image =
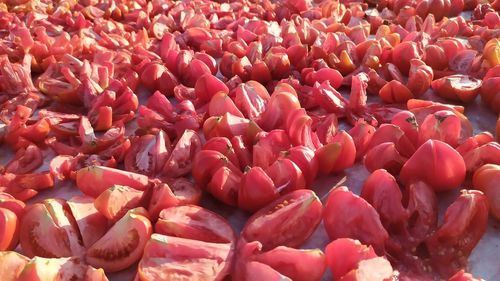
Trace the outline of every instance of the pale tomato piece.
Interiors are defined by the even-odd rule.
[[[10,251],[2,251],[0,254],[0,275],[3,281],[18,281],[18,278],[25,266],[29,261],[30,259],[16,252]]]
[[[0,251],[13,250],[17,244],[19,237],[18,238],[19,232],[19,221],[15,213],[8,209],[0,208]]]
[[[18,281],[42,281],[65,280],[101,281],[108,281],[102,269],[96,269],[84,263],[81,259],[76,257],[62,258],[47,258],[35,257],[30,261],[28,262],[19,276]]]

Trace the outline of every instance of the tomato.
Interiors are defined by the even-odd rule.
[[[270,99],[270,96],[265,87],[261,84],[255,81],[250,81],[240,84],[236,89],[234,98],[235,104],[243,114],[246,118],[253,119],[258,117],[266,110],[266,106]]]
[[[264,132],[257,135],[258,140],[253,146],[253,165],[266,169],[276,161],[280,155],[281,152],[289,149],[292,145],[288,136],[285,130],[274,129],[268,133]]]
[[[132,144],[125,157],[125,169],[132,172],[144,174],[150,176],[160,173],[163,168],[172,149],[171,150],[170,140],[162,130],[156,136],[147,134],[136,138],[132,140]]]
[[[472,77],[467,75],[457,74],[455,75],[447,76],[433,81],[431,84],[433,90],[440,96],[447,99],[459,101],[466,103],[471,103],[476,97],[479,93],[479,90],[481,86],[481,80]]]
[[[453,147],[457,147],[460,138],[461,128],[461,122],[459,118],[451,111],[447,110],[441,110],[427,116],[421,125],[419,132],[419,143],[422,144],[428,140],[433,139],[442,141],[448,144]]]
[[[480,146],[467,152],[463,154],[464,161],[466,165],[467,172],[473,172],[480,167],[485,164],[495,164],[500,165],[500,144],[493,141]]]
[[[232,147],[237,157],[241,169],[245,169],[245,167],[251,165],[252,163],[252,147],[246,145],[244,141],[242,136],[234,136],[234,137],[230,139]]]
[[[328,81],[321,83],[315,83],[312,90],[312,94],[315,101],[319,105],[328,112],[338,114],[344,112],[346,107],[347,101],[339,92],[335,90],[335,88],[330,85]]]
[[[329,243],[325,249],[328,266],[333,274],[334,280],[385,280],[385,278],[390,278],[392,274],[392,268],[387,260],[378,257],[372,247],[361,244],[358,240],[354,240],[349,238],[339,238]],[[370,277],[366,279],[363,276]]]
[[[240,186],[238,190],[238,207],[246,211],[255,212],[274,200],[279,196],[279,192],[276,188],[272,178],[260,167],[254,166],[246,171],[241,178]]]
[[[19,281],[34,281],[57,280],[73,280],[96,281],[108,281],[102,269],[96,269],[85,264],[81,259],[76,257],[62,258],[48,258],[36,257],[27,263],[24,269],[20,274],[18,278]]]
[[[294,281],[302,281],[311,280],[309,281],[321,280],[326,269],[326,258],[322,251],[318,249],[308,250],[303,250],[295,249],[283,246],[279,246],[266,252],[255,255],[252,259],[258,262],[269,266],[276,271]],[[252,273],[251,266],[249,270],[247,263],[247,269],[248,273]]]
[[[238,158],[231,142],[228,138],[224,137],[214,137],[209,140],[203,145],[202,150],[211,150],[218,151],[221,153],[231,161],[235,166],[239,166],[240,165],[239,160]]]
[[[289,278],[274,270],[268,265],[253,261],[246,263],[244,270],[245,274],[242,280],[249,281],[267,280],[274,281],[289,281],[293,280]]]
[[[418,97],[424,94],[429,88],[434,77],[433,73],[433,69],[422,61],[417,59],[411,59],[410,64],[409,77],[407,85],[408,89],[412,92],[414,96]]]
[[[492,164],[487,164],[482,166],[474,172],[472,184],[474,188],[481,190],[484,193],[488,200],[490,209],[490,214],[496,219],[500,220],[500,199],[499,195],[500,189],[498,185],[498,181],[500,180],[500,165]]]
[[[437,197],[433,189],[426,183],[419,181],[407,186],[406,191],[408,199],[407,209],[408,215],[408,230],[411,240],[406,243],[407,247],[410,248],[421,243],[430,234],[437,228],[438,212],[438,202]]]
[[[403,184],[409,184],[413,181],[421,180],[429,184],[436,191],[444,191],[453,189],[459,186],[465,180],[466,167],[463,159],[461,155],[449,145],[438,140],[429,140],[421,145],[405,164],[401,170],[400,179]],[[427,167],[425,170],[420,167]]]
[[[11,250],[16,247],[18,241],[19,229],[19,223],[18,219],[16,215],[13,211],[4,208],[0,208],[0,251]]]
[[[23,174],[32,172],[41,166],[43,161],[43,157],[40,149],[35,145],[30,145],[25,148],[20,148],[16,153],[15,158],[8,163],[5,168],[5,172],[17,174]]]
[[[294,90],[293,89],[289,92],[285,90],[281,91],[277,87],[275,90],[266,106],[265,110],[261,115],[257,122],[259,126],[263,129],[267,131],[274,129],[281,129],[285,128],[286,124],[287,117],[295,110],[300,108],[300,103]]]
[[[139,190],[145,190],[149,184],[149,179],[147,176],[143,175],[102,166],[90,166],[78,170],[76,174],[76,186],[85,194],[96,198],[107,189],[116,184],[119,185],[124,185]]]
[[[499,143],[500,141],[500,115],[499,117],[496,124],[496,138]]]
[[[25,267],[29,260],[28,258],[22,255],[15,252],[7,251],[2,251],[0,254],[0,275],[2,276],[2,280],[9,281],[17,281],[19,276]]]
[[[176,237],[184,238],[213,243],[233,243],[236,239],[236,235],[234,231],[225,219],[219,215],[201,207],[193,205],[186,205],[184,206],[172,207],[164,209],[160,213],[158,221],[155,225],[155,233]]]
[[[467,273],[462,269],[455,273],[453,276],[448,279],[448,281],[479,281],[483,279],[474,278],[472,274],[468,273]]]
[[[401,128],[396,125],[390,124],[382,124],[374,133],[369,145],[369,148],[372,148],[382,143],[389,142],[394,143],[397,150],[402,156],[406,157],[410,157],[414,153],[416,148],[416,144],[411,140]]]
[[[414,97],[412,92],[404,85],[400,82],[396,80],[392,80],[386,84],[380,89],[379,94],[380,98],[386,103],[402,103],[406,102]]]
[[[85,251],[80,236],[76,222],[69,209],[67,203],[60,199],[47,199],[39,203],[37,203],[28,207],[20,225],[20,243],[24,253],[30,257],[37,256],[51,258],[77,256],[82,257]]]
[[[13,212],[14,212],[18,219],[19,219],[23,216],[25,207],[25,203],[21,201],[16,199],[11,195],[7,193],[1,192],[0,193],[0,208],[7,209]]]
[[[286,130],[290,139],[291,144],[294,146],[302,145],[307,147],[311,149],[315,149],[321,146],[319,139],[315,132],[313,132],[311,127],[313,122],[312,118],[306,113],[305,109],[301,108],[295,110],[291,112],[286,121]]]
[[[330,194],[327,201],[323,215],[323,220],[326,231],[331,240],[342,238],[350,238],[359,240],[364,244],[370,245],[379,253],[383,253],[384,245],[389,237],[387,232],[382,225],[379,215],[375,209],[367,202],[362,198],[354,194],[343,186],[334,189]]]
[[[294,146],[287,151],[282,153],[285,158],[289,159],[298,166],[300,170],[304,176],[306,182],[306,186],[310,186],[316,178],[318,172],[319,166],[318,161],[317,163],[317,158],[314,157],[315,153],[312,149],[304,146]]]
[[[392,52],[392,61],[403,74],[408,74],[410,69],[410,62],[412,59],[416,59],[420,58],[420,56],[416,42],[406,41],[402,42],[395,47]]]
[[[432,234],[426,239],[425,244],[430,256],[431,264],[434,268],[442,277],[447,278],[465,266],[468,257],[486,231],[488,216],[488,204],[486,196],[482,192],[473,190],[471,191],[463,190],[460,195],[448,208],[445,213],[443,224]]]
[[[306,188],[306,181],[302,172],[298,166],[292,161],[288,159],[284,158],[278,158],[272,165],[268,167],[265,171],[273,181],[276,191],[282,194],[287,193],[294,190]]]
[[[364,159],[365,166],[368,171],[373,172],[378,169],[386,169],[390,173],[394,175],[398,174],[407,159],[399,154],[396,148],[395,144],[391,142],[386,142],[375,146],[369,150]]]
[[[195,93],[197,97],[200,101],[204,103],[209,102],[216,93],[221,92],[228,94],[229,90],[227,86],[221,81],[211,74],[202,74],[196,81],[195,88]]]
[[[302,244],[313,232],[321,220],[322,204],[312,190],[296,190],[285,195],[275,200],[251,216],[243,229],[241,235],[246,241],[258,241],[262,243],[264,251],[280,245],[291,247],[296,247]]]
[[[140,281],[167,280],[171,280],[178,278],[201,280],[216,280],[221,281],[230,273],[234,251],[234,245],[230,243],[213,243],[158,234],[153,234],[144,249],[144,254],[138,265],[138,273]]]
[[[184,178],[179,178],[175,179],[166,179],[166,183],[159,183],[152,186],[151,197],[149,204],[148,211],[152,220],[155,221],[161,211],[165,208],[187,204],[198,204],[202,195],[202,190],[190,181]]]
[[[88,248],[103,236],[108,231],[108,220],[94,207],[94,198],[87,196],[76,196],[69,199],[67,202],[68,207],[76,222],[84,247]]]
[[[353,127],[347,132],[353,139],[356,149],[356,160],[362,158],[366,153],[368,149],[368,146],[374,133],[376,130],[376,128],[369,124],[363,119],[359,119]]]
[[[397,126],[404,132],[405,135],[413,145],[418,145],[419,129],[419,125],[414,114],[410,111],[403,110],[394,115],[390,123]]]
[[[228,112],[235,116],[240,117],[244,117],[244,116],[227,93],[220,91],[213,95],[209,102],[208,107],[208,116],[221,116]]]
[[[151,237],[152,229],[151,223],[147,217],[139,213],[143,211],[132,209],[109,229],[109,231],[89,248],[85,256],[87,263],[98,268],[102,268],[107,272],[115,272],[125,269],[135,263],[140,259],[147,241]]]
[[[356,155],[356,148],[354,142],[352,138],[348,133],[344,131],[340,131],[334,138],[331,143],[321,147],[315,151],[315,156],[319,165],[319,171],[324,174],[329,174],[341,171],[352,166],[354,163]]]
[[[109,220],[116,221],[124,215],[130,210],[140,206],[143,195],[143,191],[136,190],[127,186],[118,185],[114,185],[109,188],[103,192],[95,199],[94,204],[95,208],[105,217]]]

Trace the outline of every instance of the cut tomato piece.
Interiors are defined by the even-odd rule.
[[[19,276],[25,267],[25,265],[29,262],[28,258],[22,255],[12,251],[2,251],[0,254],[0,276],[2,276],[2,280],[7,281],[18,281]]]
[[[19,232],[19,219],[13,211],[4,208],[0,208],[0,251],[5,251],[14,249],[16,247],[19,237],[18,238]]]
[[[75,196],[68,200],[67,203],[76,222],[81,237],[82,237],[83,244],[87,249],[91,246],[105,234],[109,227],[107,219],[95,208],[94,203],[94,198],[87,196]]]
[[[221,281],[229,274],[232,267],[232,260],[234,252],[234,245],[230,243],[212,243],[158,234],[153,234],[147,244],[144,250],[144,254],[138,266],[138,273],[140,281],[172,280],[176,278],[199,280],[208,280]]]
[[[152,229],[151,223],[148,218],[143,215],[144,211],[137,209],[132,209],[124,216],[101,238],[88,249],[85,257],[87,262],[91,265],[97,268],[102,268],[107,272],[116,272],[127,268],[136,262],[140,259],[147,241],[151,237]]]
[[[321,216],[323,207],[319,199],[313,191],[304,189],[294,191],[283,196],[272,202],[249,218],[240,236],[247,241],[259,241],[263,246],[263,250],[268,250],[279,246],[298,247],[310,237],[321,220]]]
[[[37,281],[68,280],[103,281],[108,281],[102,269],[96,269],[87,265],[79,258],[74,257],[68,258],[46,258],[36,257],[27,263],[24,269],[19,276],[18,281]]]
[[[130,210],[140,206],[141,204],[141,200],[143,197],[143,192],[126,186],[118,185],[114,185],[102,193],[95,199],[94,204],[95,208],[105,217],[109,220],[116,221],[124,215]]]

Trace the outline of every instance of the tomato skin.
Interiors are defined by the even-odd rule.
[[[390,173],[394,175],[398,174],[407,159],[399,154],[396,148],[395,144],[391,142],[386,142],[378,145],[369,150],[364,159],[364,164],[368,171],[373,172],[378,169],[386,169]]]
[[[284,158],[278,158],[272,165],[268,167],[265,171],[269,176],[272,180],[277,191],[283,194],[292,191],[300,189],[306,188],[306,181],[304,176],[301,170],[292,160]]]
[[[158,221],[154,227],[155,233],[171,236],[195,240],[213,243],[234,243],[236,239],[236,234],[226,219],[215,213],[199,206],[191,205],[184,205],[163,209],[160,213]]]
[[[356,150],[356,160],[362,158],[366,153],[372,137],[376,130],[376,128],[369,124],[363,119],[359,119],[353,127],[353,128],[348,131],[348,134],[352,137],[355,144]]]
[[[79,257],[57,258],[49,258],[35,257],[29,261],[18,277],[18,281],[34,281],[57,280],[73,280],[104,281],[108,281],[103,269],[97,269],[85,264]]]
[[[143,195],[143,191],[136,190],[127,186],[118,185],[114,185],[102,193],[95,199],[94,204],[95,208],[105,217],[110,221],[115,222],[128,212],[129,210],[140,206]]]
[[[356,147],[352,138],[347,132],[341,131],[336,135],[331,143],[324,146],[316,150],[315,156],[319,165],[319,171],[324,174],[329,174],[341,171],[352,166],[354,163],[356,156]]]
[[[279,194],[271,177],[260,167],[254,166],[243,174],[238,192],[238,207],[249,212],[254,212],[260,209],[277,198],[278,198]]]
[[[131,172],[144,174],[148,176],[154,176],[162,170],[169,155],[172,150],[169,138],[162,130],[156,136],[149,134],[134,138],[132,141],[132,145],[125,156],[124,162],[126,170]]]
[[[312,190],[301,189],[286,194],[275,200],[251,216],[247,221],[241,233],[241,237],[247,241],[259,241],[262,245],[263,250],[268,250],[279,246],[298,247],[309,238],[321,220],[321,215],[324,208],[318,198]]]
[[[454,75],[448,76],[435,80],[431,83],[432,89],[440,96],[447,99],[453,100],[460,101],[464,103],[472,103],[479,93],[479,90],[481,86],[481,80],[472,77],[467,75],[459,74]]]
[[[326,231],[331,240],[342,238],[347,238],[358,239],[364,244],[370,245],[379,253],[384,253],[384,245],[389,237],[387,232],[382,225],[379,215],[375,209],[367,202],[363,198],[359,197],[348,190],[346,186],[342,186],[334,189],[329,196],[323,214],[323,220]]]
[[[246,118],[248,118],[252,120],[260,116],[265,110],[266,106],[270,99],[270,95],[266,89],[263,85],[256,81],[249,81],[238,85],[235,91],[235,98],[234,98],[236,106],[239,108]]]
[[[431,263],[435,269],[442,277],[447,278],[466,265],[468,257],[481,238],[485,233],[488,221],[488,202],[486,197],[482,192],[475,190],[462,190],[461,194],[446,210],[443,224],[431,236],[426,239],[425,244],[430,256]]]
[[[0,208],[0,251],[5,251],[14,249],[17,244],[19,237],[18,238],[19,232],[19,222],[17,217],[15,213],[8,209]]]
[[[500,220],[500,186],[497,184],[500,180],[500,165],[491,164],[487,164],[482,166],[474,172],[473,179],[473,187],[480,190],[484,193],[487,198],[489,202],[490,212],[491,215],[498,220]]]
[[[464,181],[466,172],[466,167],[463,159],[461,155],[449,145],[438,140],[429,140],[421,145],[405,164],[401,170],[400,179],[405,186],[413,181],[421,180],[429,184],[436,191],[444,191],[453,189],[457,187]],[[422,167],[428,167],[423,170]]]
[[[453,147],[457,147],[459,142],[461,131],[461,122],[459,118],[451,111],[447,110],[441,110],[427,116],[421,125],[419,132],[419,143],[422,144],[430,139],[434,139],[442,141],[448,144]]]

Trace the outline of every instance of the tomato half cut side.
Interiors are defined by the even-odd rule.
[[[140,259],[145,245],[152,233],[152,225],[148,218],[142,215],[142,210],[132,209],[124,216],[100,239],[87,250],[86,257],[87,263],[97,268],[102,268],[107,272],[116,272],[127,268],[136,262]]]
[[[7,281],[18,281],[18,277],[22,271],[25,267],[29,260],[28,258],[16,252],[10,251],[2,251],[0,254],[0,276],[2,276],[2,280]]]
[[[160,212],[159,219],[155,226],[155,232],[164,235],[215,243],[233,243],[236,239],[236,234],[226,219],[217,214],[212,212],[207,209],[193,205],[187,205],[175,207],[167,208]]]
[[[18,281],[34,281],[57,280],[78,280],[101,281],[108,281],[102,269],[96,269],[84,263],[81,259],[76,257],[64,258],[47,258],[35,257],[27,263],[24,269],[19,276]]]
[[[173,280],[177,278],[197,280],[207,280],[222,281],[230,272],[234,251],[234,245],[227,243],[212,243],[176,237],[167,236],[159,234],[153,234],[144,249],[144,254],[138,266],[138,273],[140,281]]]
[[[247,241],[257,241],[261,242],[264,250],[268,250],[279,246],[298,247],[310,237],[321,220],[321,216],[323,207],[319,199],[313,191],[304,189],[291,192],[275,200],[249,218],[241,233],[241,237]]]
[[[91,246],[105,234],[109,228],[108,221],[94,206],[94,198],[87,196],[75,196],[67,201],[68,206],[75,220],[85,248],[89,248]]]

